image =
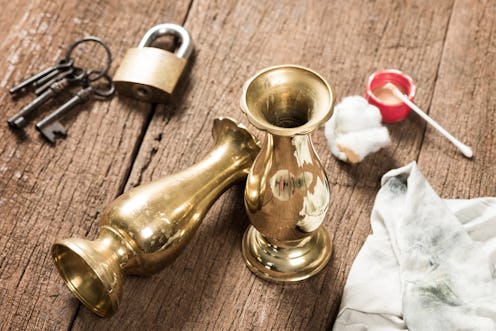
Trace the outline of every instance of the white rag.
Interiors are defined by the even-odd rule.
[[[469,200],[446,200],[439,197],[420,172],[415,162],[404,167],[390,171],[383,176],[371,217],[372,234],[367,239],[352,266],[344,291],[339,313],[333,331],[398,330],[447,330],[496,330],[496,198],[480,198]]]

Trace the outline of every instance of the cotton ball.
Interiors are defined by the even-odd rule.
[[[338,149],[337,145],[334,143],[336,140],[336,129],[335,131],[336,123],[336,107],[333,114],[333,115],[330,119],[330,120],[325,123],[325,134],[328,144],[328,146],[332,154],[337,158],[343,161],[347,161],[348,160],[346,154]]]
[[[350,96],[342,100],[335,108],[334,114],[338,113],[339,114],[336,118],[336,126],[339,130],[339,133],[347,133],[362,130],[373,127],[381,127],[382,118],[380,112],[377,107],[369,104],[366,99],[360,96]]]
[[[351,133],[339,135],[336,140],[336,145],[338,149],[344,152],[351,163],[355,163],[359,162],[369,154],[380,150],[381,148],[390,144],[390,137],[387,128],[383,127],[377,127]]]
[[[335,107],[333,115],[329,121],[325,124],[325,133],[331,153],[340,160],[347,162],[356,163],[362,161],[369,154],[375,152],[391,143],[388,131],[381,123],[381,115],[378,108],[369,104],[363,97],[357,96],[351,96],[345,98]]]

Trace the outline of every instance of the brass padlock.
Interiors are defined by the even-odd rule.
[[[184,70],[188,60],[193,50],[193,42],[189,33],[184,27],[174,24],[161,24],[151,28],[144,36],[138,46],[139,47],[129,49],[125,55],[114,77],[115,88],[121,93],[144,101],[155,103],[165,103],[169,101],[180,78]],[[172,35],[178,38],[178,46],[175,53],[150,46],[156,39],[166,35]]]

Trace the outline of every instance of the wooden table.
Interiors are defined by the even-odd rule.
[[[445,198],[470,198],[496,194],[496,69],[496,2],[491,0],[395,1],[252,1],[205,0],[175,1],[63,1],[22,0],[2,2],[0,29],[3,33],[0,62],[3,114],[0,144],[0,324],[2,330],[89,330],[169,330],[321,330],[331,326],[339,308],[342,290],[352,262],[370,231],[369,216],[382,174],[415,160],[435,189]],[[404,122],[389,127],[394,144],[353,167],[335,160],[328,151],[322,129],[312,136],[332,186],[332,203],[325,226],[333,236],[335,248],[331,263],[318,276],[291,286],[268,283],[252,275],[242,262],[240,241],[248,223],[242,202],[243,184],[232,188],[215,203],[192,242],[174,264],[152,277],[129,277],[126,281],[122,306],[114,317],[103,319],[92,314],[69,293],[52,264],[49,250],[55,239],[76,236],[93,239],[99,231],[99,216],[109,202],[126,190],[194,164],[211,146],[211,123],[216,116],[227,115],[247,123],[238,107],[242,82],[261,68],[281,63],[298,63],[320,72],[335,87],[339,97],[364,93],[366,77],[377,69],[398,68],[412,75],[418,86],[416,102],[445,127],[474,149],[475,159],[467,160],[449,142],[413,114]],[[64,47],[84,35],[97,35],[108,42],[115,56],[112,74],[127,48],[135,46],[149,27],[162,22],[185,24],[197,45],[191,69],[180,86],[177,105],[155,106],[116,96],[111,102],[96,102],[83,106],[77,115],[64,120],[70,135],[51,148],[29,124],[23,136],[9,129],[5,123],[29,98],[13,102],[7,91],[14,83],[61,58]]]

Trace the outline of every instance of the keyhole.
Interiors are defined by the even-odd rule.
[[[149,94],[149,90],[146,88],[142,87],[138,87],[136,90],[137,95],[141,98],[145,98],[144,99],[148,98]]]

